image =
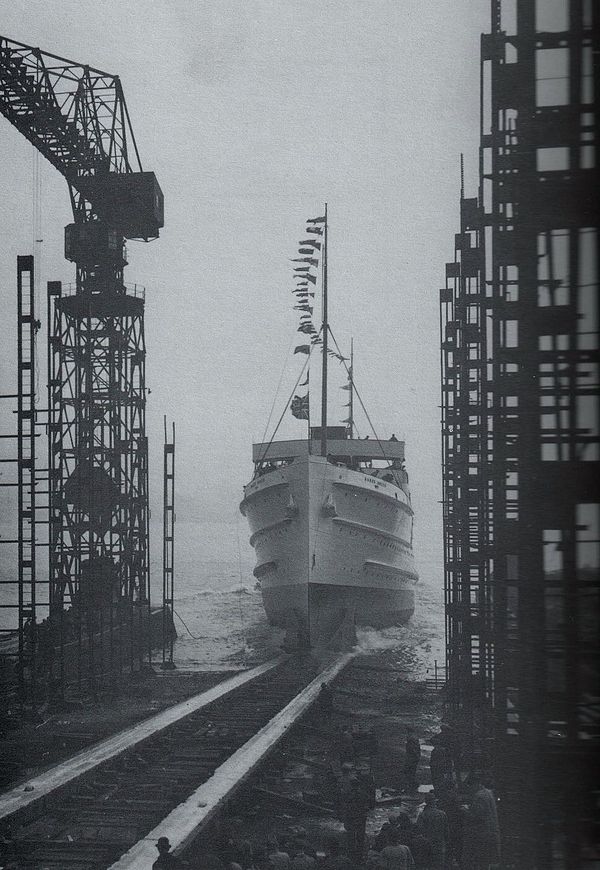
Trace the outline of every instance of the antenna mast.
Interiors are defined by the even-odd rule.
[[[351,337],[351,351],[350,362],[349,383],[350,387],[349,404],[349,436],[351,440],[354,435],[353,397],[354,389],[353,374],[354,362],[353,339]]]

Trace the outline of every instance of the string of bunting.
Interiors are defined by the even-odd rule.
[[[293,354],[310,354],[312,348],[323,343],[321,335],[314,326],[313,320],[315,289],[323,242],[321,238],[324,232],[325,216],[307,219],[306,233],[307,237],[299,241],[298,256],[290,259],[294,265],[293,276],[296,283],[292,290],[296,303],[293,308],[300,313],[297,331],[310,339],[310,343],[297,344]],[[309,391],[303,396],[295,395],[290,406],[292,415],[300,419],[310,419]],[[339,353],[328,347],[328,356],[336,358],[341,362],[347,359]],[[300,386],[309,386],[309,373],[305,381]]]
[[[347,391],[352,391],[353,387],[353,370],[351,365],[350,367],[346,367],[347,373],[347,380],[346,384],[342,385],[340,389]],[[352,416],[351,417],[352,411],[348,411],[349,415],[345,420],[339,421],[347,425],[353,423]],[[348,409],[352,408],[352,400],[351,397],[349,401],[342,406]],[[342,357],[343,360],[349,360],[345,357]]]
[[[315,273],[319,266],[322,243],[316,239],[308,238],[300,241],[298,248],[298,256],[291,259],[294,264],[293,276],[296,283],[292,291],[296,299],[294,310],[300,312],[299,324],[297,331],[305,336],[310,337],[310,342],[297,345],[294,350],[294,354],[310,354],[312,347],[323,342],[313,323],[314,302],[315,290],[310,288],[316,286],[317,277]],[[309,388],[305,395],[295,395],[291,401],[290,408],[292,414],[295,418],[310,420]],[[307,222],[306,235],[311,236],[322,236],[325,217],[310,218]],[[309,387],[309,371],[301,386]]]

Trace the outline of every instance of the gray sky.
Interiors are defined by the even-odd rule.
[[[460,0],[433,0],[429,3],[394,0],[206,0],[199,2],[31,1],[3,9],[3,35],[120,75],[145,169],[155,170],[165,194],[166,225],[159,240],[147,245],[130,242],[126,282],[146,285],[147,380],[154,519],[160,518],[163,412],[178,425],[177,483],[178,521],[235,524],[242,486],[251,475],[251,442],[261,438],[288,348],[296,343],[297,313],[293,311],[291,263],[306,217],[316,216],[327,199],[330,212],[330,318],[338,339],[346,345],[355,336],[356,381],[380,436],[405,438],[415,509],[417,558],[441,563],[438,291],[458,226],[459,153],[466,152],[467,192],[474,192],[478,143],[479,33],[488,28],[489,4]],[[1,205],[0,314],[8,323],[0,347],[3,389],[12,383],[15,255],[32,252],[33,148],[1,117],[0,144],[3,164]],[[65,181],[43,160],[41,280],[73,280],[73,268],[62,258],[63,226],[72,220]],[[289,359],[275,414],[276,418],[302,364],[298,356]],[[283,437],[303,437],[305,425],[288,414],[280,432]],[[332,390],[330,422],[343,419],[346,394]],[[189,526],[177,543],[183,549],[194,546]],[[0,431],[8,431],[13,418],[1,407]]]

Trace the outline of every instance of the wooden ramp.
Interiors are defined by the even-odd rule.
[[[104,870],[109,867],[149,867],[156,858],[155,842],[159,835],[167,835],[175,847],[183,850],[201,828],[220,811],[229,799],[316,698],[322,681],[334,678],[351,658],[350,654],[323,659],[306,654],[286,657],[241,674],[111,739],[30,781],[39,794],[23,791],[24,786],[3,795],[2,858],[15,870]]]
[[[353,657],[353,653],[346,653],[337,658],[314,679],[262,728],[221,765],[215,771],[211,777],[194,791],[187,800],[176,808],[139,842],[111,866],[110,870],[148,870],[157,856],[155,844],[160,836],[168,836],[175,853],[183,851],[244,783],[257,767],[278,744],[293,724],[307,711],[317,698],[322,681],[328,682],[335,678]]]
[[[85,749],[63,762],[5,792],[0,795],[0,820],[7,819],[38,801],[50,797],[60,789],[104,763],[133,748],[178,721],[272,669],[284,659],[280,657],[252,669],[240,673],[198,694],[98,743],[94,746]]]

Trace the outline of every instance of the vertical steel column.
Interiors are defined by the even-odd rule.
[[[62,436],[61,405],[60,400],[61,340],[55,329],[56,310],[55,304],[62,294],[62,284],[58,281],[47,282],[47,400],[48,508],[48,544],[49,610],[53,641],[51,675],[58,688],[59,694],[63,697],[65,686],[65,645],[68,638],[64,606],[64,586],[62,581],[57,582],[57,578],[62,576],[63,557],[61,547],[61,491],[60,440]]]
[[[591,550],[585,539],[598,539],[598,500],[589,483],[598,461],[598,429],[588,396],[598,382],[598,330],[589,289],[597,293],[598,277],[591,248],[598,248],[598,213],[587,191],[598,188],[597,102],[592,87],[594,46],[592,11],[575,0],[551,10],[520,0],[513,18],[510,3],[498,2],[491,35],[484,40],[484,60],[490,75],[489,133],[483,140],[490,193],[486,222],[489,226],[493,377],[490,385],[495,423],[493,438],[493,527],[494,591],[493,629],[502,664],[495,672],[494,698],[496,751],[508,856],[522,867],[577,868],[585,866],[586,817],[593,813],[592,789],[585,760],[598,738],[597,727],[582,714],[593,702],[592,680],[598,678],[598,663],[590,649],[590,628],[584,615],[591,601],[598,601],[598,558],[592,554],[587,567],[583,555]]]
[[[175,634],[173,629],[174,607],[174,562],[175,488],[175,425],[173,421],[171,441],[168,440],[166,416],[164,424],[163,479],[163,606],[162,617],[162,669],[171,669],[175,667],[173,657]]]
[[[493,659],[487,617],[490,605],[487,484],[487,410],[485,390],[486,344],[486,325],[482,271],[482,242],[480,210],[477,199],[465,199],[461,182],[460,231],[455,237],[455,261],[446,265],[446,287],[440,291],[440,327],[441,331],[443,511],[445,550],[445,580],[447,667],[449,698],[460,726],[464,748],[468,757],[474,753],[473,737],[475,723],[481,731],[481,721],[489,702],[489,675]]]
[[[29,700],[34,704],[36,695],[37,669],[36,557],[36,482],[35,449],[35,336],[38,326],[35,316],[34,260],[32,256],[17,256],[17,389],[17,470],[18,492],[18,606],[19,610],[18,659],[18,674],[21,696],[29,695]]]

